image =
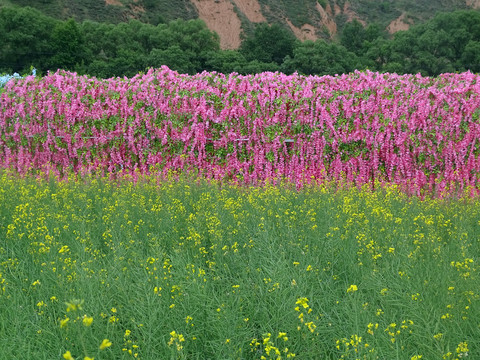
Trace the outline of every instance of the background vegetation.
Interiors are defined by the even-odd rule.
[[[278,24],[269,25],[265,23],[257,25],[251,34],[245,38],[239,50],[220,50],[218,35],[210,31],[202,20],[178,20],[154,25],[135,20],[116,24],[91,21],[57,20],[29,7],[1,7],[0,12],[0,73],[26,72],[33,66],[42,74],[49,70],[65,69],[104,78],[115,76],[132,76],[151,67],[167,66],[182,73],[196,73],[205,70],[227,73],[236,72],[243,74],[267,71],[298,72],[304,74],[339,74],[368,68],[373,71],[404,73],[420,73],[432,76],[447,72],[480,71],[480,12],[471,10],[437,14],[432,20],[397,33],[392,37],[388,36],[376,22],[365,27],[355,20],[345,24],[337,42],[323,40],[299,42],[292,33]]]

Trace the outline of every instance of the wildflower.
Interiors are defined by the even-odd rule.
[[[62,328],[66,327],[68,322],[69,322],[70,319],[67,316],[67,318],[60,320],[60,328]]]
[[[456,353],[457,353],[459,358],[463,357],[467,357],[468,355],[468,343],[466,342],[460,342],[457,347],[456,349]]]
[[[72,356],[70,351],[66,351],[63,355],[63,358],[66,360],[74,360],[73,356]]]
[[[184,347],[180,344],[185,341],[184,335],[176,333],[176,331],[173,331],[169,333],[171,337],[168,343],[169,347],[170,346],[174,343],[176,344],[177,351],[180,351]]]
[[[84,302],[83,300],[72,300],[72,302],[68,302],[64,303],[67,305],[67,312],[73,311],[82,310],[82,306]]]
[[[352,293],[357,291],[358,289],[357,285],[353,285],[355,284],[351,285],[350,286],[347,290],[347,293],[353,292]]]
[[[107,339],[104,339],[100,345],[99,348],[100,350],[104,350],[104,349],[109,347],[113,344]]]
[[[82,321],[84,326],[88,327],[91,326],[91,325],[93,321],[93,317],[89,317],[85,315],[84,316]]]
[[[308,298],[304,297],[297,299],[296,304],[299,305],[303,306],[303,308],[307,308],[309,307],[308,302],[309,301]]]
[[[316,327],[316,325],[312,322],[307,322],[309,323],[305,323],[305,324],[312,333],[315,331]]]

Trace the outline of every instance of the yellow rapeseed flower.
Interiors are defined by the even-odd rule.
[[[71,302],[67,302],[65,303],[67,306],[67,312],[73,311],[82,310],[82,306],[84,302],[83,300],[72,300]]]
[[[356,292],[358,289],[357,285],[353,284],[347,289],[347,293],[354,292]]]
[[[113,344],[107,339],[104,339],[100,345],[99,348],[100,350],[104,350],[104,349],[109,347]]]
[[[84,326],[88,327],[91,326],[91,325],[93,321],[93,317],[89,317],[85,315],[84,316],[82,321]]]
[[[67,318],[60,320],[60,328],[62,328],[66,327],[68,322],[69,322],[70,319],[67,316]]]
[[[302,298],[298,298],[296,302],[297,305],[302,305],[304,309],[309,307],[308,302],[309,301],[308,298],[304,297],[300,297]]]
[[[66,360],[74,360],[73,356],[72,356],[70,351],[66,351],[63,355],[63,358]]]

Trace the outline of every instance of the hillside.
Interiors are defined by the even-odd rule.
[[[412,25],[431,19],[439,11],[450,11],[464,9],[480,9],[480,0],[395,0],[270,0],[40,0],[36,1],[22,0],[0,0],[0,6],[5,5],[32,6],[46,14],[61,19],[73,18],[80,21],[89,19],[94,21],[118,23],[134,18],[154,25],[180,18],[185,20],[199,18],[205,21],[208,27],[219,34],[221,49],[235,49],[239,47],[243,35],[251,32],[255,24],[263,22],[279,23],[289,29],[301,40],[323,38],[335,38],[346,22],[356,19],[363,24],[378,23],[380,27],[391,33],[407,29]]]

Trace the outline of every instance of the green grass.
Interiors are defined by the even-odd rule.
[[[478,269],[480,208],[477,200],[421,200],[406,197],[391,189],[374,192],[318,186],[296,191],[287,186],[267,186],[263,188],[240,188],[181,179],[158,181],[152,178],[135,183],[92,178],[65,182],[23,179],[2,172],[0,181],[0,359],[53,359],[93,357],[99,359],[238,359],[282,358],[311,359],[421,359],[439,359],[480,358],[480,350],[475,345],[480,334],[479,279]],[[98,348],[104,339],[112,345],[103,349]]]

